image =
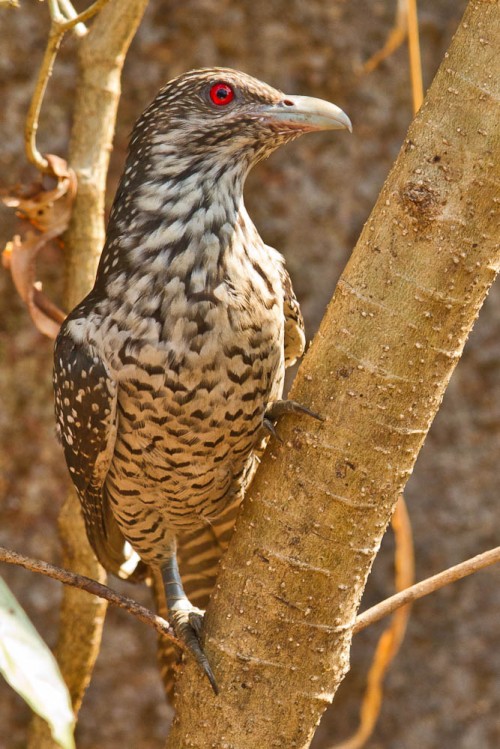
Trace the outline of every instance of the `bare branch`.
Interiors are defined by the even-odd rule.
[[[414,114],[418,111],[423,101],[423,88],[418,21],[417,14],[417,0],[398,0],[396,18],[394,25],[390,31],[383,48],[374,53],[364,64],[361,70],[365,73],[371,73],[379,66],[381,62],[393,54],[404,42],[408,36],[408,48],[413,110]]]
[[[65,20],[65,16],[61,13],[61,9],[60,9],[58,0],[48,0],[48,6],[50,15],[52,22],[57,24],[61,23]]]
[[[91,6],[81,13],[72,18],[69,19],[60,24],[60,28],[62,29],[63,33],[75,27],[77,24],[84,23],[101,10],[110,0],[96,0]]]
[[[70,0],[58,0],[59,7],[64,16],[64,20],[73,19],[77,17],[77,12],[74,8]],[[76,35],[81,37],[85,35],[88,31],[86,26],[77,19],[78,21],[73,30]]]
[[[49,8],[52,22],[46,49],[39,72],[33,96],[30,105],[25,125],[25,149],[28,160],[43,174],[54,175],[49,161],[38,151],[36,144],[36,136],[42,102],[58,51],[65,32],[93,17],[109,0],[98,0],[90,6],[87,10],[72,18],[66,19],[62,13],[56,0],[49,0]]]
[[[365,73],[372,73],[380,64],[383,61],[392,55],[405,41],[408,31],[408,4],[407,0],[398,0],[395,21],[382,48],[378,50],[363,64],[362,71]]]
[[[116,606],[125,610],[147,625],[153,627],[157,632],[171,640],[177,646],[184,649],[184,644],[177,639],[172,628],[166,620],[127,596],[121,595],[107,586],[100,583],[88,577],[71,572],[43,561],[24,556],[0,546],[0,561],[19,566],[36,573],[49,577],[62,583],[79,589],[103,599]]]
[[[420,50],[419,31],[417,13],[417,0],[407,0],[408,45],[409,57],[410,73],[412,88],[413,113],[416,114],[422,104],[424,96],[423,92],[422,71]]]
[[[52,170],[48,161],[38,150],[36,143],[36,135],[38,128],[39,117],[42,103],[48,81],[51,75],[55,59],[64,33],[59,30],[55,30],[53,26],[50,32],[47,45],[39,72],[33,96],[30,105],[25,125],[25,149],[27,158],[41,173],[52,175]]]
[[[19,566],[36,573],[49,577],[62,583],[82,590],[105,600],[114,605],[127,611],[141,621],[173,641],[176,645],[182,648],[184,644],[176,638],[173,630],[167,621],[129,597],[121,595],[107,586],[85,576],[74,573],[46,562],[21,555],[16,552],[0,547],[0,561]],[[398,609],[435,591],[500,561],[500,546],[467,560],[436,575],[426,579],[390,597],[359,615],[354,626],[354,635]]]
[[[359,615],[356,620],[353,630],[355,634],[390,614],[400,607],[419,599],[435,591],[500,561],[500,546],[469,559],[440,573],[426,579],[388,598]]]

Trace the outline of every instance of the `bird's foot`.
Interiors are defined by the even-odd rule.
[[[320,421],[324,421],[324,417],[297,402],[293,400],[277,400],[270,404],[266,410],[263,421],[263,427],[275,437],[278,441],[283,442],[277,433],[274,422],[276,422],[279,418],[285,414],[300,414],[305,415]]]
[[[197,663],[209,680],[213,690],[216,695],[219,693],[218,687],[213,673],[208,660],[201,645],[201,634],[203,623],[204,611],[192,606],[186,598],[182,605],[174,606],[170,613],[170,619],[176,635],[185,645]]]
[[[265,416],[263,420],[262,425],[263,429],[272,436],[279,442],[282,443],[283,441],[279,435],[273,422],[273,421]]]

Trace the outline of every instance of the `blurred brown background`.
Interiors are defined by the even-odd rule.
[[[382,46],[395,15],[395,0],[152,0],[125,65],[122,98],[109,182],[109,201],[113,194],[133,121],[165,81],[188,68],[216,65],[238,67],[290,93],[327,97],[344,108],[352,118],[355,133],[310,135],[280,151],[251,174],[247,192],[248,209],[266,241],[284,252],[304,312],[309,338],[313,335],[341,271],[400,146],[412,114],[406,48],[402,48],[368,77],[358,73],[363,62]],[[388,677],[382,715],[368,749],[493,749],[500,746],[499,569],[489,569],[417,603],[404,646]],[[486,303],[410,481],[406,495],[415,531],[418,580],[498,543],[498,469],[500,441],[500,292],[497,284]],[[50,376],[52,344],[34,330],[5,272],[0,272],[0,544],[57,564],[60,554],[55,522],[67,482],[62,454],[54,438]],[[169,717],[156,670],[154,633],[125,614],[110,609],[101,654],[82,712],[77,734],[79,749],[161,748]],[[22,127],[48,30],[47,6],[24,0],[19,10],[1,9],[0,91],[2,100],[0,174],[3,185],[33,179],[23,154]],[[44,105],[38,142],[41,151],[66,155],[75,75],[75,40],[66,39]],[[372,629],[355,638],[352,669],[318,731],[314,747],[320,749],[354,729],[358,706],[377,631]],[[420,0],[419,11],[425,85],[429,85],[463,13],[466,0]],[[48,643],[56,643],[59,584],[18,569],[4,567],[1,571]],[[24,746],[29,710],[3,681],[0,685],[0,748],[13,749]],[[392,538],[387,536],[366,592],[366,606],[392,593]],[[60,289],[59,253],[55,250],[45,258],[45,278],[56,295]],[[5,241],[17,230],[12,214],[1,208],[0,240]],[[149,592],[112,580],[113,585],[149,604]]]

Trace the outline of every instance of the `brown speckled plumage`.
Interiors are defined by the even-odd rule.
[[[125,539],[146,564],[166,569],[175,554],[177,536],[198,549],[202,596],[197,596],[196,568],[186,571],[186,584],[194,598],[205,598],[213,581],[219,550],[213,555],[204,540],[219,519],[235,515],[231,508],[240,502],[255,466],[257,451],[263,440],[263,423],[268,406],[281,398],[285,367],[304,352],[303,322],[281,254],[264,244],[245,210],[242,194],[247,172],[258,160],[312,127],[283,119],[283,111],[297,105],[272,88],[240,73],[223,69],[193,71],[171,82],[162,90],[135,125],[125,169],[110,216],[107,237],[93,290],[69,315],[56,342],[54,375],[57,423],[68,466],[80,498],[90,542],[103,566],[118,574],[127,557]],[[236,94],[228,106],[216,107],[208,97],[211,86],[223,80]],[[278,110],[278,116],[266,117],[267,110]]]

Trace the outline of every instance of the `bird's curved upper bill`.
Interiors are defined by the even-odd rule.
[[[349,118],[342,109],[331,103],[321,99],[303,96],[284,96],[280,102],[272,105],[264,105],[260,110],[265,120],[272,124],[303,130],[327,130],[346,129],[352,132],[352,125]]]

